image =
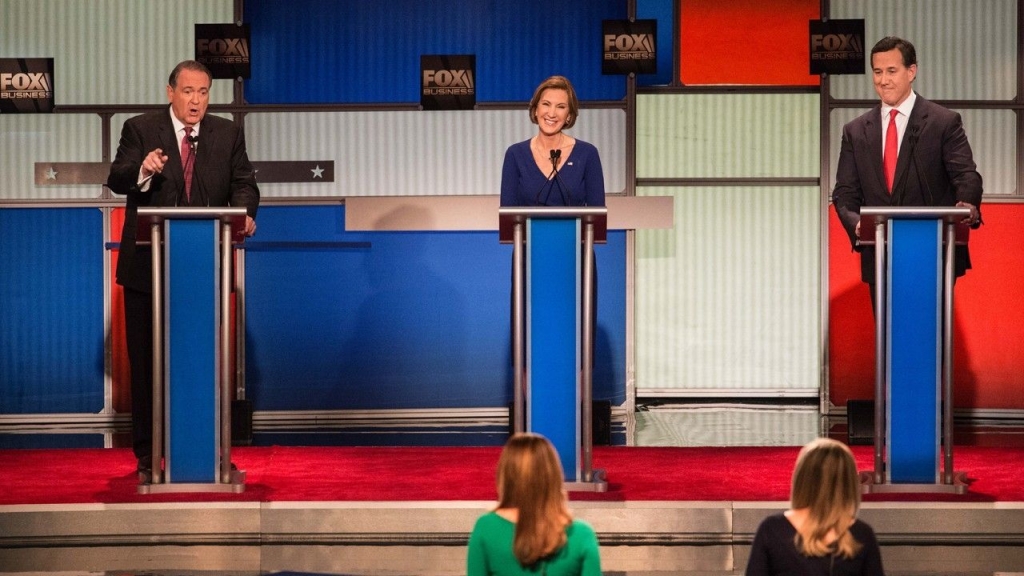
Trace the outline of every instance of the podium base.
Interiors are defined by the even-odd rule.
[[[862,472],[859,474],[862,494],[885,494],[908,493],[953,494],[966,494],[968,490],[965,472],[953,472],[950,483],[875,483],[874,472]]]
[[[145,482],[141,482],[136,489],[138,494],[185,493],[195,492],[218,493],[244,493],[246,472],[242,470],[232,470],[229,482],[221,483],[161,483],[157,484]]]
[[[592,479],[588,481],[564,482],[564,487],[567,492],[607,492],[608,486],[606,479],[604,470],[592,470]]]

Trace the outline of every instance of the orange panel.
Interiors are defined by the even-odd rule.
[[[130,396],[130,373],[126,346],[123,298],[122,288],[117,284],[114,274],[117,264],[118,250],[111,250],[111,276],[108,280],[111,287],[111,332],[110,341],[112,360],[112,393],[114,410],[119,413],[130,413],[131,409]],[[109,236],[112,242],[119,242],[122,229],[125,210],[121,208],[117,208],[111,211]]]
[[[820,19],[820,0],[728,0],[682,0],[680,34],[680,77],[684,85],[740,84],[753,85],[819,85],[819,76],[809,74],[809,21]]]

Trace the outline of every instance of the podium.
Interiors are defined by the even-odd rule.
[[[965,474],[953,469],[953,329],[954,250],[956,244],[966,244],[969,228],[959,222],[970,216],[970,208],[944,207],[863,207],[861,211],[859,244],[875,245],[875,335],[876,341],[874,455],[874,471],[860,473],[864,493],[922,492],[966,494]]]
[[[151,244],[152,264],[153,332],[153,467],[151,483],[139,483],[139,494],[178,492],[244,492],[244,473],[231,466],[231,340],[230,309],[232,246],[244,240],[246,208],[145,208],[138,208],[138,244]]]
[[[499,209],[499,241],[513,244],[512,326],[515,432],[529,431],[542,434],[552,442],[562,463],[567,490],[604,492],[608,489],[603,471],[592,469],[592,400],[594,311],[594,244],[606,242],[607,209],[603,207],[518,207]]]

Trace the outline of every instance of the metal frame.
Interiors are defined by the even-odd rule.
[[[153,425],[152,448],[153,464],[151,482],[141,482],[138,486],[139,494],[189,492],[228,492],[239,493],[244,491],[245,472],[231,469],[231,403],[232,393],[230,336],[231,338],[230,308],[232,244],[242,240],[246,213],[245,208],[138,208],[140,237],[147,229],[152,258],[153,340]],[[163,400],[165,391],[163,306],[164,294],[162,246],[164,229],[170,219],[215,219],[221,222],[219,251],[221,260],[220,295],[220,364],[217,386],[219,416],[220,458],[218,481],[213,483],[180,483],[166,482],[161,464],[164,454],[165,410]]]
[[[861,244],[875,245],[875,402],[873,471],[860,474],[864,493],[894,493],[917,492],[963,494],[967,492],[965,473],[953,471],[953,341],[952,325],[954,278],[954,253],[956,244],[965,244],[967,240],[958,240],[957,227],[960,221],[970,216],[970,207],[862,207],[861,212]],[[887,368],[887,284],[886,225],[889,219],[941,219],[944,224],[944,257],[942,311],[942,353],[941,386],[943,431],[942,440],[942,466],[941,483],[892,483],[889,478],[885,449],[887,424],[886,418],[888,399],[886,392]]]
[[[594,278],[593,272],[594,258],[593,249],[595,242],[605,242],[607,209],[603,207],[544,207],[540,208],[499,208],[500,242],[513,244],[513,316],[512,323],[515,433],[526,431],[524,361],[523,339],[525,334],[525,322],[523,305],[525,291],[524,224],[530,218],[578,218],[582,221],[583,231],[582,328],[582,359],[580,391],[581,415],[581,478],[579,482],[565,482],[566,490],[605,492],[607,488],[604,470],[593,470],[592,403],[593,369],[593,300]]]

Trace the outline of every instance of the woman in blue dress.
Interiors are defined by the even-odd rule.
[[[600,157],[596,148],[591,144],[564,133],[575,124],[579,113],[579,104],[573,85],[563,76],[551,76],[538,86],[530,102],[529,113],[531,122],[538,126],[538,132],[532,138],[509,146],[506,152],[502,171],[501,192],[501,206],[605,206],[604,180]]]

